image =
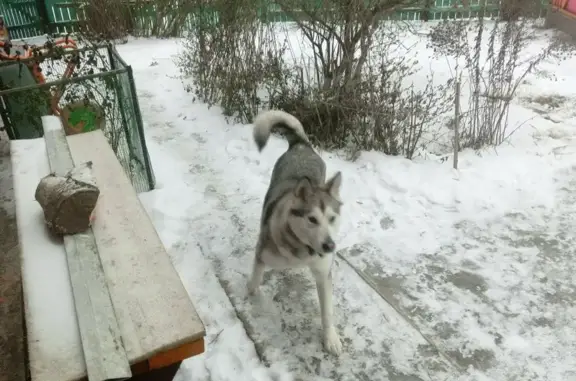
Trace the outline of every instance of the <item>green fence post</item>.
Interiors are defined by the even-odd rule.
[[[51,34],[52,32],[51,24],[49,20],[47,8],[46,0],[36,0],[36,6],[39,18],[38,22],[39,28],[42,32],[46,34]]]
[[[155,187],[155,181],[152,169],[151,161],[150,159],[145,137],[143,125],[143,121],[141,113],[138,99],[134,80],[133,75],[132,67],[128,65],[127,70],[128,76],[133,100],[134,108],[138,130],[141,137],[142,147],[143,153],[145,153],[144,158],[145,162],[145,166],[149,183],[150,190],[153,190]]]

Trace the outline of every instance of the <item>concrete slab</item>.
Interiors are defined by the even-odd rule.
[[[16,225],[11,165],[9,155],[9,142],[6,134],[0,133],[0,381],[25,381],[25,353],[20,264],[20,253]]]

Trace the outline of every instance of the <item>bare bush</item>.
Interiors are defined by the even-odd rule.
[[[197,17],[184,45],[184,52],[177,61],[182,71],[194,80],[190,88],[200,100],[212,105],[220,105],[226,114],[247,124],[261,108],[277,108],[292,113],[302,121],[313,141],[326,148],[346,148],[353,152],[366,149],[376,149],[389,154],[413,157],[423,143],[423,138],[436,122],[436,117],[448,111],[450,87],[436,85],[432,79],[418,88],[406,82],[417,66],[417,62],[407,59],[405,54],[390,54],[401,45],[399,26],[384,20],[397,8],[408,4],[405,0],[367,1],[361,0],[312,2],[303,0],[280,0],[276,2],[294,22],[287,25],[262,23],[256,5],[250,0],[217,0],[210,3],[210,7],[218,16],[218,22],[209,17]],[[294,42],[294,35],[300,36],[302,41],[299,47]]]
[[[440,124],[439,119],[449,111],[452,103],[451,98],[452,87],[450,82],[443,84],[437,84],[432,75],[428,77],[424,87],[418,88],[412,84],[407,87],[403,85],[402,78],[385,78],[390,74],[374,68],[373,81],[366,80],[374,85],[363,95],[366,106],[361,119],[364,128],[352,131],[351,136],[357,139],[355,147],[359,149],[372,149],[381,151],[388,154],[401,155],[410,158],[416,157],[420,150],[427,150],[427,145],[433,138]]]
[[[107,0],[74,1],[80,19],[78,24],[79,32],[91,41],[100,40],[111,41],[116,40],[125,40],[128,35],[143,37],[170,37],[179,36],[185,28],[189,15],[194,11],[192,7],[196,2],[185,0],[133,0],[129,1]]]
[[[375,149],[389,154],[413,157],[422,142],[422,137],[434,122],[436,116],[446,111],[446,89],[434,86],[430,80],[422,89],[416,89],[403,81],[415,71],[416,64],[404,56],[389,54],[401,44],[400,35],[403,31],[393,24],[381,22],[396,9],[408,5],[406,1],[351,1],[343,2],[329,1],[319,4],[297,0],[283,0],[278,2],[284,11],[294,19],[312,52],[312,65],[302,65],[307,69],[312,66],[313,75],[303,88],[307,86],[309,95],[299,101],[284,97],[280,99],[272,98],[272,105],[293,113],[303,121],[316,141],[328,148],[346,148],[354,152],[365,149]]]
[[[490,20],[481,16],[476,19],[445,21],[437,25],[430,35],[430,45],[438,55],[454,59],[456,63],[455,74],[463,85],[467,84],[469,97],[467,110],[463,110],[460,137],[460,149],[469,148],[478,149],[487,145],[499,145],[509,137],[508,124],[509,108],[518,88],[527,76],[546,60],[555,59],[559,60],[568,58],[574,50],[562,41],[543,41],[539,49],[527,49],[538,37],[533,20],[521,17],[516,20],[520,15],[516,13],[513,18],[508,13],[502,15],[506,21]]]
[[[283,47],[276,43],[274,28],[269,24],[264,24],[259,21],[256,2],[252,0],[227,1],[218,0],[211,2],[209,9],[198,4],[199,11],[184,44],[184,50],[177,60],[178,65],[183,73],[192,77],[194,82],[187,88],[208,105],[221,105],[225,115],[234,117],[240,121],[252,120],[261,105],[261,96],[258,92],[266,84],[283,82]]]
[[[318,5],[304,0],[283,0],[278,2],[284,11],[293,18],[312,52],[312,67],[313,75],[303,88],[307,86],[309,95],[299,101],[284,97],[280,99],[272,98],[272,105],[293,113],[303,121],[316,141],[328,148],[348,148],[354,152],[363,149],[375,149],[393,155],[404,155],[411,158],[419,147],[424,132],[434,123],[435,116],[446,110],[445,89],[434,87],[430,81],[423,89],[415,89],[403,81],[415,71],[416,63],[401,55],[389,54],[401,44],[400,35],[403,31],[395,24],[381,22],[385,17],[399,7],[407,5],[406,1],[367,1],[327,2]]]

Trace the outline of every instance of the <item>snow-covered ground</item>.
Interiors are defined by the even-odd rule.
[[[365,151],[356,162],[347,162],[335,153],[322,152],[330,173],[340,169],[344,174],[343,197],[345,204],[335,279],[336,316],[346,351],[339,359],[324,354],[320,342],[320,325],[315,288],[306,271],[273,272],[267,275],[259,298],[247,298],[245,284],[250,271],[262,201],[274,161],[286,149],[286,143],[275,137],[260,155],[251,139],[251,126],[229,125],[219,110],[196,102],[185,90],[173,60],[181,48],[177,40],[134,40],[118,47],[121,55],[133,68],[152,162],[158,183],[156,190],[140,195],[207,329],[207,353],[185,361],[178,375],[180,381],[395,380],[576,381],[576,261],[576,108],[576,59],[546,65],[542,74],[528,77],[511,109],[511,124],[527,123],[503,146],[478,153],[466,151],[461,154],[459,171],[452,170],[450,161],[418,159],[413,161]],[[444,60],[434,60],[433,70],[438,73],[448,69]],[[417,50],[426,57],[425,40]]]

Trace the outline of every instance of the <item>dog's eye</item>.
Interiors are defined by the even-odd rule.
[[[306,213],[306,211],[301,209],[291,209],[290,212],[293,215],[297,217],[304,217]]]
[[[334,223],[335,219],[335,216],[331,216],[333,217],[330,217],[329,222],[330,224]]]
[[[315,217],[311,216],[307,218],[309,219],[308,220],[312,223],[314,224],[318,224],[318,220]]]

